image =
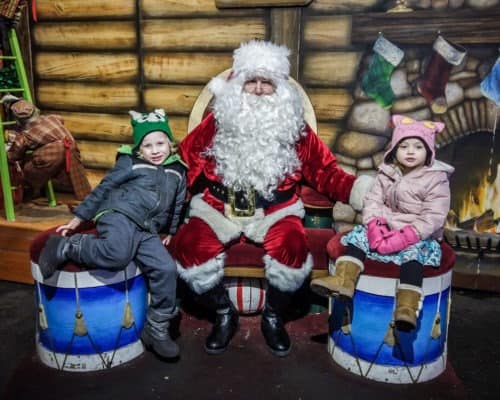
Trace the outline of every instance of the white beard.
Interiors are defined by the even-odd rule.
[[[256,96],[241,91],[242,81],[235,78],[235,82],[228,82],[228,91],[216,98],[213,108],[218,127],[211,149],[208,149],[207,154],[214,157],[216,164],[215,173],[221,177],[224,185],[232,187],[237,191],[252,187],[267,200],[273,199],[273,192],[286,177],[294,173],[301,165],[296,152],[296,144],[304,132],[303,108],[300,93],[286,81],[278,82],[276,92],[271,95]]]

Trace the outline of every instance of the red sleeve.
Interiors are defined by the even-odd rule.
[[[337,164],[336,158],[330,150],[320,139],[308,125],[306,128],[307,135],[301,139],[298,145],[298,154],[302,164],[302,173],[307,183],[317,191],[328,196],[332,201],[339,201],[348,204],[351,190],[356,177],[346,172],[341,168]]]
[[[211,113],[183,139],[179,145],[179,153],[181,157],[188,165],[187,182],[188,187],[192,186],[198,176],[202,173],[206,161],[207,160],[200,155],[204,151],[211,145],[213,137],[215,133],[215,120],[213,114]]]

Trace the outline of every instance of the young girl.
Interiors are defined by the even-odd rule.
[[[316,279],[311,282],[311,289],[323,296],[345,296],[352,299],[359,274],[363,271],[365,257],[384,262],[393,262],[401,266],[400,279],[396,294],[395,323],[399,330],[409,331],[415,328],[422,293],[423,265],[439,267],[441,258],[441,250],[438,242],[442,237],[443,229],[450,205],[449,175],[454,171],[453,167],[434,159],[435,153],[434,147],[435,135],[444,129],[444,124],[437,122],[419,121],[400,115],[394,115],[392,119],[394,128],[390,147],[384,157],[384,161],[379,167],[375,183],[364,199],[363,225],[357,226],[340,240],[347,248],[347,253],[336,260],[336,270],[333,276]]]
[[[125,268],[133,259],[148,279],[150,296],[147,318],[141,338],[146,346],[162,357],[171,358],[179,355],[178,345],[170,338],[168,330],[169,322],[176,314],[176,264],[165,247],[176,231],[186,193],[185,166],[178,154],[174,152],[173,139],[164,110],[158,109],[148,115],[131,111],[134,146],[123,146],[119,149],[116,164],[99,184],[74,211],[75,216],[69,223],[56,228],[62,235],[50,235],[39,257],[39,265],[44,278],[50,277],[61,264],[71,261],[91,267],[114,270]],[[66,235],[87,220],[95,220],[98,236],[83,234]],[[170,234],[162,241],[158,233],[164,229]]]

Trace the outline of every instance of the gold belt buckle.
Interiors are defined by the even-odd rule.
[[[230,211],[232,216],[239,217],[245,217],[254,216],[255,212],[255,191],[253,188],[247,189],[247,208],[245,209],[238,208],[235,203],[236,201],[235,193],[233,188],[227,188],[228,198],[228,202],[230,206]]]

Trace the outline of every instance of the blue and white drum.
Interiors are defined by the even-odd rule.
[[[361,274],[352,302],[345,302],[333,299],[330,304],[330,322],[329,351],[334,361],[345,369],[355,374],[377,381],[399,384],[404,384],[428,381],[440,375],[446,369],[447,349],[447,335],[450,312],[450,289],[452,272],[450,268],[445,274],[424,278],[423,284],[424,300],[419,314],[417,327],[414,331],[406,333],[394,329],[392,319],[395,306],[395,295],[398,279]]]
[[[144,352],[144,348],[140,340],[140,334],[145,322],[147,306],[147,289],[145,279],[135,264],[131,262],[124,270],[114,271],[98,269],[85,271],[74,268],[74,272],[66,270],[58,271],[48,279],[43,280],[38,264],[32,261],[31,268],[35,283],[35,293],[38,309],[38,320],[36,330],[36,344],[37,352],[42,363],[50,367],[62,370],[83,372],[107,369],[128,362]]]

